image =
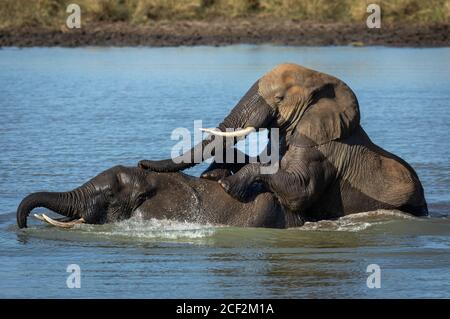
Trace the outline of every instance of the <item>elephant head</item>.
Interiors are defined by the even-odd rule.
[[[275,117],[273,125],[281,130],[280,135],[294,132],[316,145],[323,144],[330,141],[349,136],[354,129],[359,125],[359,106],[355,95],[347,85],[335,77],[293,64],[282,64],[273,69],[260,79],[258,93],[262,98],[274,111]]]
[[[318,145],[333,140],[349,136],[359,124],[359,107],[355,95],[347,85],[338,79],[329,75],[305,68],[295,64],[281,64],[270,71],[259,79],[248,91],[216,129],[203,129],[213,135],[232,137],[241,137],[257,129],[264,128],[280,128],[279,137],[283,137],[289,145],[291,136],[299,136],[303,143],[310,145]],[[139,166],[156,171],[174,171],[184,169],[195,165],[194,160],[199,158],[208,159],[199,154],[213,139],[208,139],[191,149],[187,154],[183,154],[182,159],[191,158],[190,163],[183,163],[181,159],[157,161],[140,161]],[[227,132],[227,129],[238,129],[232,132]]]
[[[149,198],[155,193],[156,187],[156,179],[154,174],[149,174],[138,168],[130,168],[121,166],[117,166],[103,172],[81,186],[69,192],[40,192],[31,194],[24,198],[17,209],[17,221],[19,228],[23,228],[27,226],[27,217],[34,208],[39,207],[45,207],[57,213],[67,217],[68,222],[59,222],[44,216],[48,222],[61,227],[71,226],[75,223],[83,222],[91,224],[99,224],[121,220],[128,218]]]

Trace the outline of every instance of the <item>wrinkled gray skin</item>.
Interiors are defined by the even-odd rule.
[[[136,215],[140,216],[144,219],[153,218],[237,226],[282,228],[300,225],[304,222],[285,214],[274,198],[272,194],[255,189],[253,198],[246,203],[241,202],[228,195],[217,182],[190,176],[180,173],[159,173],[147,171],[136,167],[117,166],[103,172],[78,188],[68,192],[40,192],[31,194],[24,198],[17,209],[17,221],[19,228],[27,227],[27,218],[32,210],[37,207],[45,207],[57,213],[75,220],[82,218],[89,224],[101,224],[124,220]]]
[[[261,174],[261,163],[241,164],[227,163],[223,164],[213,163],[207,171],[202,174],[203,179],[187,176],[180,173],[155,173],[160,172],[175,172],[195,165],[194,158],[202,158],[202,148],[212,142],[207,139],[184,155],[191,158],[191,163],[180,163],[171,159],[159,161],[142,160],[139,164],[140,168],[116,167],[101,174],[76,190],[66,193],[35,193],[25,198],[18,208],[17,217],[19,227],[26,227],[26,217],[34,207],[43,206],[68,217],[75,218],[83,217],[87,223],[102,223],[125,219],[139,212],[145,218],[165,218],[241,226],[286,227],[300,226],[304,221],[336,218],[348,214],[383,209],[398,209],[417,216],[426,215],[428,211],[422,186],[415,172],[405,161],[375,145],[361,127],[358,101],[350,88],[338,78],[293,64],[283,64],[270,71],[255,83],[218,127],[222,132],[229,128],[280,128],[280,169],[274,174]]]
[[[381,209],[398,209],[418,216],[428,214],[427,206],[422,186],[416,173],[404,160],[382,149],[371,141],[361,126],[358,101],[352,90],[342,81],[332,76],[293,64],[282,64],[267,73],[254,84],[223,121],[218,125],[219,130],[246,128],[279,128],[280,169],[274,174],[261,174],[261,163],[242,164],[228,163],[223,164],[213,163],[201,177],[216,180],[232,196],[241,201],[246,200],[248,190],[256,183],[273,193],[286,211],[305,219],[335,218],[346,214]],[[201,150],[212,141],[206,140],[175,161],[171,159],[156,161],[144,160],[139,163],[140,168],[162,172],[171,172],[181,170],[195,165],[194,159],[201,158]],[[189,163],[180,163],[180,158],[192,158]],[[386,129],[391,125],[396,123],[386,123]]]

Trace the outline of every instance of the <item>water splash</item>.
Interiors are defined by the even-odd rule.
[[[139,217],[135,217],[116,223],[101,225],[89,225],[85,224],[81,225],[77,225],[72,229],[75,231],[94,234],[96,235],[112,237],[139,239],[154,239],[167,240],[190,239],[198,239],[212,236],[215,232],[216,227],[208,224],[202,224],[179,221],[154,219],[144,220]]]
[[[413,220],[418,218],[411,215],[395,210],[377,210],[373,211],[365,212],[344,216],[335,220],[323,220],[315,222],[307,222],[301,227],[298,229],[309,231],[336,231],[357,232],[365,230],[373,226],[390,222],[397,220]]]

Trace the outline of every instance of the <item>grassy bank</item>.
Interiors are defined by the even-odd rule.
[[[182,20],[203,21],[225,19],[261,18],[265,20],[286,18],[319,23],[359,23],[364,22],[368,14],[366,10],[368,3],[376,3],[381,6],[383,23],[396,24],[409,24],[416,25],[421,24],[450,23],[450,0],[383,0],[343,0],[339,1],[325,0],[115,0],[0,0],[0,28],[11,29],[25,27],[42,27],[59,28],[64,24],[67,16],[65,9],[69,3],[76,3],[80,5],[82,12],[82,21],[83,25],[122,22],[132,25],[141,26],[150,24],[154,21],[177,21]]]

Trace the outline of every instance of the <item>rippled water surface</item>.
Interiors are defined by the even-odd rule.
[[[46,297],[59,298],[82,297],[120,297],[164,298],[179,297],[358,297],[371,298],[394,297],[450,297],[450,49],[414,49],[330,47],[324,48],[306,48],[262,46],[233,46],[218,48],[205,47],[185,48],[34,48],[26,49],[2,48],[0,54],[0,297]],[[310,222],[301,228],[284,230],[230,228],[170,221],[133,219],[115,224],[98,226],[80,225],[70,230],[59,230],[30,219],[30,228],[19,231],[15,225],[15,211],[20,200],[28,193],[41,190],[67,190],[79,185],[105,169],[117,164],[134,165],[139,159],[168,157],[174,142],[169,138],[173,129],[181,126],[193,129],[193,120],[202,120],[205,127],[216,125],[257,78],[278,63],[287,61],[297,63],[338,76],[353,88],[359,98],[363,126],[374,142],[407,160],[416,170],[423,184],[432,217],[423,219],[412,218],[395,211],[380,211],[360,214],[335,221]],[[366,284],[368,264],[378,264],[381,268],[381,289],[369,289]],[[81,289],[68,289],[66,266],[77,263],[81,269]],[[198,176],[205,164],[188,171]]]

